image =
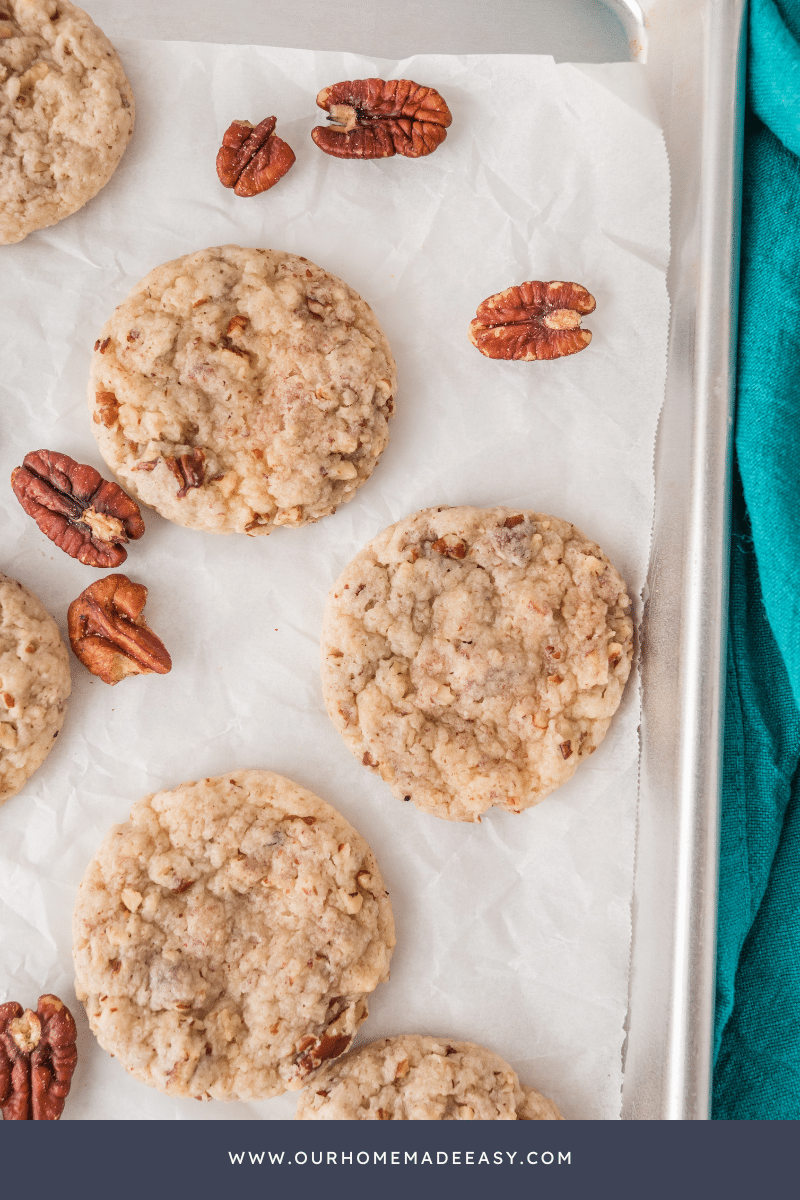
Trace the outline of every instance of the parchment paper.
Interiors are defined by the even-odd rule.
[[[73,697],[64,730],[47,762],[0,812],[0,996],[31,1005],[46,990],[74,1003],[70,924],[75,890],[100,840],[143,793],[238,767],[270,767],[309,787],[342,811],[374,848],[391,894],[399,937],[390,980],[375,992],[363,1039],[403,1032],[432,1033],[482,1042],[512,1062],[523,1080],[556,1099],[567,1118],[619,1118],[627,995],[638,762],[639,685],[634,673],[606,742],[568,785],[522,816],[492,812],[479,826],[449,824],[401,803],[347,751],[323,709],[318,642],[326,591],[351,556],[383,527],[417,509],[434,504],[507,504],[565,516],[602,545],[639,598],[644,583],[653,505],[653,445],[665,379],[669,181],[664,145],[639,65],[576,66],[530,56],[425,56],[401,62],[277,49],[130,41],[118,44],[138,102],[135,136],[109,186],[77,215],[0,252],[0,439],[3,480],[30,449],[57,449],[104,470],[91,433],[85,397],[91,346],[110,311],[152,266],[201,247],[228,242],[299,252],[346,280],[373,305],[395,352],[400,380],[390,444],[372,478],[340,512],[313,526],[255,539],[201,535],[146,513],[146,537],[131,547],[125,572],[150,588],[146,616],[174,657],[170,676],[129,679],[111,690],[72,659]],[[455,117],[445,143],[428,159],[344,163],[321,154],[310,140],[317,90],[338,80],[371,76],[412,78],[440,89]],[[465,335],[480,300],[526,279],[578,281],[598,298],[589,349],[554,363],[502,363],[482,358]],[[78,1005],[80,1063],[63,1119],[292,1117],[294,1094],[255,1104],[176,1102],[134,1081],[96,1045]],[[100,573],[66,558],[26,518],[6,482],[0,489],[0,567],[35,590],[65,630],[67,605]],[[239,199],[218,184],[213,164],[222,133],[234,117],[256,122],[273,113],[298,162],[277,188],[255,199]]]

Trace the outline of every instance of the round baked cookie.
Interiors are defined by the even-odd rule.
[[[304,1085],[326,1061],[344,1053],[367,1014],[367,997],[387,977],[395,933],[391,908],[375,859],[364,840],[335,809],[305,789],[270,771],[242,770],[147,796],[133,806],[129,822],[113,828],[90,863],[78,893],[73,922],[76,991],[101,1046],[116,1057],[135,1078],[173,1096],[249,1100],[267,1098]]]
[[[537,803],[572,776],[577,766],[598,747],[618,706],[631,665],[633,629],[625,583],[598,547],[565,520],[512,508],[441,507],[412,514],[378,535],[350,562],[329,593],[322,636],[323,692],[329,714],[352,752],[389,784],[394,794],[432,814],[452,820],[475,821],[491,806],[518,812]]]
[[[131,89],[114,47],[84,11],[65,0],[0,0],[0,244],[16,243],[36,229],[50,226],[78,210],[109,181],[128,143],[134,126],[134,103]]]
[[[35,595],[20,583],[0,573],[0,804],[19,792],[27,780],[46,758],[63,724],[71,688],[68,652],[55,622]]]
[[[522,1087],[515,1071],[501,1057],[480,1046],[467,1042],[415,1035],[403,1035],[367,1044],[326,1068],[300,1096],[296,1117],[302,1120],[563,1120],[555,1104],[532,1089]]]
[[[396,372],[388,342],[369,306],[346,284],[304,258],[278,251],[225,246],[202,250],[153,269],[104,325],[92,361],[89,396],[94,432],[103,456],[131,493],[169,519],[192,528],[221,533],[267,534],[277,525],[300,526],[334,512],[367,480],[388,440],[388,419],[393,410]]]

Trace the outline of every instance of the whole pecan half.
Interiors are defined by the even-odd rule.
[[[452,121],[450,110],[437,91],[408,80],[369,79],[340,82],[319,92],[316,103],[328,113],[328,120],[335,127],[317,126],[311,132],[316,145],[326,153],[342,158],[382,158],[398,154],[414,158],[430,154],[441,144]]]
[[[138,504],[117,484],[107,481],[91,466],[80,464],[63,453],[40,450],[26,455],[21,466],[12,471],[11,482],[14,493],[25,511],[34,518],[41,531],[61,549],[84,564],[103,568],[119,566],[128,556],[123,544],[141,537],[145,529]]]
[[[77,1033],[73,1016],[57,996],[47,994],[40,997],[35,1013],[14,1002],[0,1004],[0,1106],[4,1120],[57,1120],[61,1116],[77,1061],[76,1039]]]
[[[233,188],[235,195],[250,197],[269,189],[283,177],[295,162],[295,156],[290,146],[275,135],[276,117],[271,115],[254,127],[249,121],[234,120],[225,133],[216,160],[217,175],[224,187]]]
[[[172,669],[171,657],[161,641],[147,626],[142,615],[147,597],[147,588],[132,581],[122,574],[114,574],[97,581],[82,592],[70,605],[68,611],[68,632],[73,652],[89,671],[112,686],[129,675],[152,673],[166,674]]]
[[[576,353],[588,345],[592,337],[591,331],[579,328],[582,316],[594,311],[596,304],[594,297],[584,288],[574,283],[529,281],[491,296],[479,306],[469,328],[469,339],[485,356],[496,359],[533,360],[553,359]]]

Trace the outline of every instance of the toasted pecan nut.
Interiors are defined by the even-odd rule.
[[[81,593],[68,609],[68,632],[73,652],[91,673],[112,686],[129,675],[152,673],[167,674],[171,669],[171,658],[160,639],[149,629],[142,615],[147,596],[147,588],[132,581],[122,574],[114,574],[97,581]]]
[[[274,134],[277,120],[275,115],[267,118],[254,127],[250,122],[234,120],[225,133],[216,160],[217,175],[224,187],[233,188],[235,195],[250,197],[269,189],[283,177],[295,162],[295,156],[290,146]]]
[[[341,1056],[349,1047],[352,1041],[352,1034],[341,1034],[333,1037],[326,1034],[317,1039],[310,1039],[311,1044],[305,1047],[303,1052],[295,1060],[301,1077],[305,1077],[318,1069],[324,1062]]]
[[[77,1061],[76,1039],[77,1032],[73,1016],[57,996],[46,994],[39,998],[36,1012],[25,1010],[17,1003],[11,1002],[0,1005],[0,1107],[4,1120],[57,1120],[61,1116]]]
[[[317,126],[311,132],[316,145],[327,153],[340,158],[382,158],[398,154],[414,158],[430,154],[441,144],[452,121],[450,110],[437,91],[408,80],[369,79],[345,81],[323,89],[317,96],[317,105],[328,113],[328,120],[334,127]]]
[[[177,494],[178,498],[184,499],[190,489],[201,487],[205,481],[205,454],[201,448],[195,448],[175,456],[165,456],[164,461],[170,471],[175,477],[179,484]]]
[[[297,1045],[297,1054],[294,1060],[299,1079],[303,1080],[319,1069],[324,1062],[340,1057],[349,1047],[355,1034],[346,1031],[349,1004],[341,997],[336,997],[330,1001],[327,1018],[329,1023],[320,1036],[305,1036]]]
[[[445,557],[457,559],[463,559],[467,551],[467,544],[462,540],[458,540],[454,543],[448,543],[445,538],[440,538],[431,543],[431,548],[436,552]]]
[[[123,544],[141,537],[145,529],[138,504],[117,484],[107,481],[91,466],[78,463],[67,455],[46,450],[26,454],[22,466],[12,471],[11,482],[14,493],[25,511],[35,520],[41,531],[61,549],[84,564],[104,568],[120,566],[127,557]]]
[[[491,296],[480,305],[469,329],[469,339],[485,356],[496,359],[533,360],[553,359],[576,353],[588,345],[592,337],[591,331],[580,328],[581,317],[594,311],[596,304],[594,297],[584,288],[574,283],[529,281]]]

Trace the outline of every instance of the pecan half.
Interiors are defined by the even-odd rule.
[[[103,568],[119,566],[128,556],[122,544],[141,537],[145,529],[138,504],[117,484],[107,481],[91,466],[80,464],[65,454],[42,450],[25,455],[22,466],[12,471],[11,482],[14,493],[25,511],[35,520],[41,531],[61,549],[84,564]]]
[[[328,113],[328,120],[334,127],[316,126],[311,133],[316,145],[327,153],[340,158],[382,158],[398,154],[414,158],[430,154],[443,142],[452,119],[449,108],[437,91],[408,80],[384,80],[372,78],[342,82],[323,89],[317,96],[317,105]]]
[[[295,156],[290,146],[275,135],[276,117],[270,116],[254,127],[250,122],[234,120],[225,133],[216,160],[217,175],[224,187],[233,188],[235,195],[250,197],[269,189],[283,177],[295,162]]]
[[[582,316],[594,311],[596,304],[594,297],[584,288],[574,283],[529,281],[491,296],[480,305],[469,329],[469,339],[485,356],[496,359],[533,360],[553,359],[576,353],[588,345],[592,337],[591,331],[579,328]]]
[[[4,1120],[58,1120],[61,1116],[77,1061],[76,1039],[77,1032],[73,1016],[57,996],[47,994],[40,997],[35,1013],[12,1001],[0,1006],[0,1106]]]
[[[68,611],[68,632],[73,652],[91,673],[112,686],[129,675],[152,673],[167,674],[171,669],[171,658],[162,642],[147,626],[142,615],[147,596],[147,588],[133,582],[124,575],[114,574],[99,580],[83,591],[70,605]]]

